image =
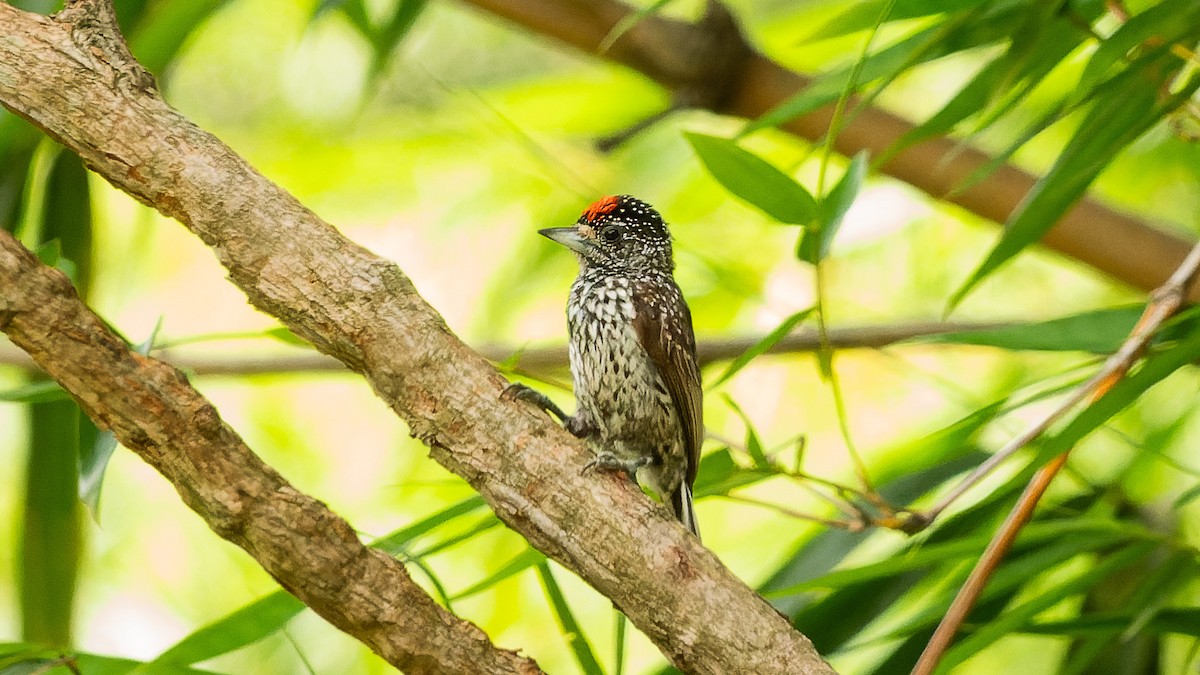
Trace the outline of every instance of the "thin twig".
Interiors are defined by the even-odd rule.
[[[800,512],[774,503],[740,495],[722,494],[717,496],[729,500],[770,509],[790,517],[815,522],[829,527],[853,531],[864,529],[866,525],[853,521],[834,520]]]
[[[937,628],[912,671],[913,675],[929,675],[934,670],[975,604],[991,576],[1011,547],[1021,529],[1032,517],[1033,511],[1053,479],[1066,463],[1071,450],[1067,450],[1039,469],[977,563]],[[1162,286],[1153,292],[1142,316],[1128,338],[1100,371],[1036,427],[1037,434],[1026,433],[1021,436],[1031,441],[1055,420],[1086,397],[1093,401],[1106,393],[1127,374],[1163,323],[1180,309],[1200,270],[1200,244],[1196,244],[1183,262]]]
[[[334,358],[312,351],[267,355],[173,353],[169,350],[156,350],[153,355],[195,375],[226,376],[320,372],[346,373],[346,367]],[[836,328],[829,331],[829,344],[836,349],[876,349],[908,340],[954,333],[981,331],[1018,326],[1010,323],[961,323],[916,322],[900,324]],[[510,370],[541,374],[546,371],[567,368],[567,347],[562,345],[527,348],[493,343],[480,346],[476,350],[490,360],[502,363],[511,361]],[[702,365],[734,359],[760,342],[764,336],[703,339],[697,344],[698,360]],[[774,354],[813,352],[821,347],[817,331],[803,330],[784,337],[766,352]],[[0,366],[10,366],[32,371],[37,369],[27,354],[0,340]]]

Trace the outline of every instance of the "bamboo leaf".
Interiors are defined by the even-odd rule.
[[[702,458],[693,492],[696,498],[715,495],[724,495],[735,489],[751,485],[779,474],[774,471],[765,471],[741,468],[733,460],[730,448],[722,448],[716,451],[708,453]]]
[[[852,568],[837,570],[792,586],[771,591],[771,595],[785,595],[822,589],[836,589],[901,575],[911,571],[925,569],[937,564],[960,560],[973,560],[991,539],[992,533],[981,532],[971,537],[923,547],[892,556],[885,560]],[[1040,522],[1026,526],[1014,546],[1014,551],[1026,550],[1040,544],[1072,535],[1089,535],[1097,547],[1128,540],[1134,535],[1146,536],[1132,531],[1117,522],[1105,519],[1065,519],[1060,521]]]
[[[818,218],[816,227],[805,230],[799,244],[799,258],[815,266],[828,255],[833,240],[839,230],[845,215],[856,198],[866,175],[868,163],[868,155],[864,150],[854,157],[842,177],[829,193],[818,202]]]
[[[143,13],[133,30],[126,32],[131,53],[150,72],[161,75],[187,42],[188,37],[210,17],[224,6],[229,0],[164,0],[153,4],[153,11]]]
[[[943,21],[919,31],[888,47],[866,57],[856,78],[856,87],[879,81],[877,88],[885,87],[901,75],[917,66],[956,53],[977,48],[1010,39],[1023,17],[1020,8],[1007,7],[993,8],[972,2],[971,11],[946,17]],[[747,124],[738,136],[743,136],[763,128],[773,127],[813,111],[837,100],[858,63],[833,70],[819,76],[801,91]],[[888,5],[887,1],[870,3],[873,14],[867,28],[874,25]],[[901,2],[892,5],[892,12],[900,11]],[[889,18],[896,19],[894,12]]]
[[[755,430],[752,422],[739,405],[728,395],[723,395],[723,400],[743,422],[746,428],[746,449],[754,463],[755,469],[766,470],[771,469],[771,464],[764,451],[760,440]]]
[[[483,580],[452,596],[453,601],[465,598],[486,590],[505,580],[530,568],[540,564],[546,560],[545,556],[535,549],[527,548],[511,559],[497,571]]]
[[[1152,387],[1185,365],[1200,359],[1200,332],[1195,332],[1174,345],[1149,356],[1136,371],[1122,379],[1105,394],[1082,410],[1064,429],[1046,439],[1038,457],[1051,457],[1072,448],[1085,436],[1122,410]]]
[[[1195,33],[1200,22],[1200,6],[1192,0],[1167,0],[1148,6],[1145,10],[1123,22],[1111,35],[1102,40],[1083,69],[1076,90],[1091,90],[1111,73],[1118,64],[1133,50],[1152,40],[1162,43],[1171,43],[1192,36],[1191,41],[1195,40]]]
[[[734,359],[722,374],[712,383],[708,385],[707,390],[715,389],[735,375],[756,358],[767,352],[782,339],[791,333],[795,328],[815,311],[815,307],[810,307],[793,314],[783,321],[773,330],[754,345]]]
[[[94,520],[99,521],[99,502],[104,477],[109,462],[118,444],[115,435],[110,431],[96,431],[94,442],[80,447],[78,481],[78,497],[86,505]],[[163,321],[160,317],[150,335],[145,341],[134,348],[137,353],[146,356],[153,349]]]
[[[0,393],[0,401],[18,403],[38,403],[69,400],[70,396],[54,380],[38,380]]]
[[[883,8],[887,5],[887,0],[864,0],[849,4],[848,9],[833,19],[819,26],[805,41],[823,40],[842,36],[869,29],[874,25]],[[889,15],[889,21],[897,21],[925,17],[938,14],[948,14],[976,8],[980,3],[976,0],[895,0]]]
[[[75,492],[78,450],[81,438],[80,412],[73,400],[31,404],[30,409],[30,451],[25,470],[25,494],[21,542],[16,560],[19,566],[18,585],[23,639],[60,649],[72,645],[72,620],[79,560],[82,550],[82,532]]]
[[[65,674],[72,672],[66,664],[71,663],[79,673],[86,675],[123,675],[136,672],[145,664],[137,660],[107,656],[85,652],[49,649],[41,645],[26,643],[0,643],[0,673],[7,675],[11,673]],[[210,671],[165,664],[153,670],[153,675],[213,675]],[[27,664],[34,670],[22,670],[21,666]]]
[[[544,560],[536,566],[547,599],[558,621],[563,634],[569,644],[582,672],[588,675],[602,675],[603,671],[581,627],[575,618],[565,597],[554,578],[549,562]]]
[[[914,338],[914,342],[987,346],[1016,351],[1079,351],[1098,354],[1109,354],[1115,352],[1129,335],[1143,311],[1143,305],[1138,305],[1090,311],[1045,321],[997,328],[956,332]]]
[[[1151,553],[1158,545],[1153,542],[1141,542],[1132,544],[1112,554],[1106,556],[1092,568],[1069,581],[1058,585],[1051,591],[1046,592],[1016,607],[1007,608],[1001,616],[978,629],[948,650],[943,659],[943,667],[952,668],[1004,636],[1018,629],[1042,612],[1070,597],[1079,594],[1096,585],[1112,574],[1131,565]]]
[[[162,653],[147,665],[145,672],[152,673],[160,665],[186,666],[197,663],[237,650],[261,640],[273,634],[307,607],[301,601],[289,594],[279,591],[266,596],[228,615],[193,632]]]
[[[755,155],[743,149],[733,140],[695,133],[684,133],[687,139],[712,176],[728,191],[781,223],[805,226],[810,225],[816,217],[816,204],[810,193],[791,177]]]
[[[162,664],[189,665],[240,649],[280,630],[297,614],[306,607],[285,591],[279,590],[237,610],[187,636],[152,661],[155,666]],[[400,555],[407,543],[445,524],[483,508],[485,503],[482,497],[475,495],[372,542],[372,546],[393,555]],[[150,669],[147,675],[154,675],[158,670]]]
[[[1160,103],[1155,85],[1163,75],[1153,76],[1158,68],[1168,68],[1175,57],[1161,55],[1145,64],[1142,72],[1152,81],[1136,77],[1125,80],[1122,86],[1110,88],[1095,98],[1088,113],[1050,170],[1040,179],[1009,220],[999,242],[949,301],[948,310],[952,311],[977,284],[1032,243],[1036,242],[1082,194],[1095,178],[1121,150],[1194,92],[1200,77],[1191,82],[1180,92]]]

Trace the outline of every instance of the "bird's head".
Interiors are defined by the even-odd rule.
[[[649,270],[670,272],[674,267],[670,235],[660,214],[647,203],[628,195],[602,197],[586,209],[573,226],[543,229],[538,232],[576,252],[583,270],[597,267],[624,270]]]

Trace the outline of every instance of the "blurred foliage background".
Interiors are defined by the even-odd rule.
[[[656,205],[674,228],[678,272],[702,343],[769,334],[782,326],[888,326],[941,319],[955,297],[954,320],[1011,323],[1007,331],[944,336],[878,348],[760,356],[706,368],[708,445],[696,494],[706,545],[789,616],[841,673],[905,672],[1050,441],[1021,453],[921,535],[830,526],[839,498],[869,513],[875,507],[809,476],[854,486],[850,443],[893,505],[928,506],[960,476],[1053,405],[1064,387],[1089,375],[1131,327],[1144,296],[1068,259],[1027,246],[1067,205],[1027,202],[1012,263],[979,273],[1000,235],[994,226],[891,180],[856,165],[766,125],[733,143],[747,121],[678,110],[605,154],[594,143],[668,107],[669,95],[635,72],[580,54],[463,4],[419,0],[116,0],[132,53],[157,75],[167,100],[355,240],[396,261],[462,338],[512,352],[565,342],[564,302],[576,262],[534,231],[569,222],[599,194],[632,193]],[[818,75],[827,102],[837,98],[857,63],[856,89],[932,134],[946,132],[1048,177],[1043,193],[1087,187],[1107,202],[1193,237],[1200,228],[1200,163],[1189,125],[1200,11],[1196,2],[898,0],[894,2],[732,0],[728,5],[755,46],[786,66]],[[388,666],[285,595],[246,555],[213,535],[147,466],[100,435],[67,399],[19,365],[0,368],[0,570],[0,667],[76,653],[85,672],[376,673]],[[1194,405],[1200,378],[1187,366],[1148,376],[1115,418],[1083,421],[1085,436],[948,659],[962,673],[1195,673],[1200,642],[1200,462]],[[656,672],[666,665],[653,646],[617,617],[610,603],[501,526],[464,483],[441,469],[358,377],[334,371],[193,377],[194,382],[256,451],[298,487],[325,501],[372,539],[380,536],[434,594],[505,647],[522,650],[549,672]],[[117,192],[20,119],[0,110],[0,224],[68,272],[93,307],[133,342],[170,357],[253,360],[297,353],[271,319],[251,309],[207,249],[182,228]],[[738,197],[773,170],[823,199],[800,229]],[[1155,353],[1195,361],[1187,316]],[[704,3],[682,0],[640,5],[671,16],[695,18]],[[829,214],[835,184],[852,207]],[[48,14],[55,3],[23,0],[14,5]],[[544,381],[569,381],[562,368],[531,374]],[[799,233],[826,247],[799,249]]]

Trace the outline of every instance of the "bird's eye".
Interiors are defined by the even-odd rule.
[[[602,231],[601,235],[606,241],[611,242],[615,242],[619,238],[620,234],[616,227],[610,227]]]

